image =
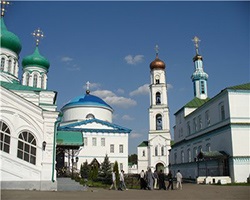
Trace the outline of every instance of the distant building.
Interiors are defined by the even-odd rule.
[[[155,60],[150,63],[150,78],[151,82],[149,87],[150,89],[150,96],[149,119],[149,128],[148,141],[144,141],[137,147],[138,159],[138,173],[142,170],[147,170],[148,166],[154,170],[162,170],[167,173],[168,171],[169,160],[168,152],[169,154],[171,136],[170,133],[169,110],[167,96],[167,85],[165,73],[165,63],[158,58],[158,49],[156,48],[157,51]]]
[[[94,162],[99,166],[103,162],[106,155],[108,156],[112,166],[117,160],[119,169],[123,169],[128,174],[128,135],[131,131],[131,130],[112,123],[113,108],[98,97],[90,94],[90,90],[87,88],[86,94],[76,97],[66,104],[61,109],[61,119],[57,131],[57,145],[58,149],[57,164],[57,168],[67,167],[71,169],[73,160],[74,169],[75,167],[79,172],[81,164],[87,161],[89,165]]]
[[[23,58],[22,63],[23,70],[22,79],[22,84],[18,77],[19,67],[19,56],[22,46],[18,37],[13,33],[8,30],[4,22],[4,5],[1,5],[2,11],[1,20],[1,45],[0,58],[1,62],[0,71],[0,94],[1,98],[0,115],[0,129],[1,133],[0,144],[0,162],[1,184],[1,189],[57,190],[55,163],[55,134],[54,126],[59,113],[56,111],[57,107],[56,103],[57,91],[52,91],[47,89],[47,75],[50,65],[49,61],[39,53],[39,42],[43,33],[39,29],[33,33],[37,41],[34,53]]]
[[[207,183],[217,183],[218,181],[235,182],[246,182],[250,174],[250,152],[249,148],[250,134],[250,83],[243,84],[226,88],[210,100],[207,95],[207,80],[208,76],[203,70],[203,63],[202,56],[198,54],[198,38],[195,38],[196,50],[196,56],[193,58],[195,71],[191,77],[194,85],[194,98],[175,113],[174,140],[174,145],[172,145],[170,152],[170,168],[174,174],[179,169],[185,178],[190,178],[195,179],[202,176],[201,180]]]

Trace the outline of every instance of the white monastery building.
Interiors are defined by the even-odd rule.
[[[149,128],[148,141],[144,141],[137,147],[138,163],[138,174],[142,170],[146,171],[148,167],[152,169],[158,171],[162,169],[166,174],[168,172],[169,158],[168,154],[169,154],[171,136],[170,132],[169,111],[167,96],[167,85],[165,71],[165,63],[159,59],[158,54],[158,46],[156,46],[156,56],[155,60],[150,63],[150,80],[151,80],[149,88],[150,90],[150,96],[149,119]]]
[[[0,6],[2,7],[1,20],[1,37],[0,58],[1,62],[0,69],[0,95],[1,99],[0,112],[0,129],[1,133],[0,146],[0,167],[1,189],[25,189],[48,190],[57,190],[55,162],[55,134],[54,125],[58,115],[56,103],[57,92],[53,91],[47,89],[47,75],[50,65],[49,61],[39,53],[39,42],[43,35],[42,31],[38,29],[33,34],[36,39],[36,46],[34,54],[24,57],[22,61],[23,74],[22,84],[18,77],[19,67],[19,56],[22,46],[18,37],[13,33],[8,30],[4,22],[4,4]]]
[[[194,72],[191,78],[194,86],[194,98],[175,113],[174,140],[174,145],[171,146],[170,155],[170,168],[174,174],[180,170],[184,178],[197,179],[197,182],[208,183],[215,183],[246,182],[250,174],[250,150],[249,146],[250,136],[250,83],[243,84],[226,88],[214,97],[210,99],[207,94],[207,82],[208,76],[204,71],[202,56],[198,52],[198,44],[199,40],[196,36],[194,40],[196,48],[196,54],[193,59],[194,63]]]

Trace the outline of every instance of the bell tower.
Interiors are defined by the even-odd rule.
[[[163,61],[159,59],[159,48],[157,44],[155,48],[156,52],[156,56],[155,60],[150,63],[150,87],[149,85],[150,92],[150,96],[149,119],[149,132],[148,139],[149,145],[148,143],[149,153],[149,166],[158,170],[163,169],[164,173],[168,171],[167,168],[169,163],[168,158],[168,151],[170,148],[170,142],[171,138],[170,134],[170,130],[169,111],[167,95],[167,86],[165,70],[166,65]]]

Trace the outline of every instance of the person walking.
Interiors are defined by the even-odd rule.
[[[158,176],[159,176],[159,190],[163,189],[166,190],[165,180],[165,176],[162,170],[160,170],[160,172]]]
[[[151,170],[151,168],[148,168],[147,172],[146,173],[147,187],[148,190],[152,190],[153,188],[153,183],[154,179],[153,174]]]
[[[173,189],[173,176],[170,170],[167,176],[169,183],[167,187],[167,190],[169,190],[170,186],[172,191]]]
[[[182,190],[182,173],[181,175],[180,171],[179,169],[176,175],[177,182],[176,187],[178,189]]]
[[[158,180],[159,178],[158,177],[158,173],[156,169],[153,174],[154,178],[154,189],[157,189]]]
[[[140,174],[140,188],[142,189],[146,189],[146,184],[145,177],[145,173],[143,169]]]
[[[127,190],[124,178],[124,172],[125,171],[121,170],[120,177],[120,185],[119,189],[122,190],[123,190],[123,187],[126,191]]]
[[[117,190],[116,183],[116,177],[115,170],[113,170],[112,175],[112,185],[110,187],[110,191],[114,186],[115,190]]]

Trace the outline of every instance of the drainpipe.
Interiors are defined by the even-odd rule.
[[[51,177],[52,182],[55,182],[54,176],[55,164],[55,160],[56,148],[55,150],[56,146],[56,140],[57,128],[60,121],[61,120],[57,120],[55,123],[54,129],[54,133],[53,146],[53,155],[52,160],[53,158],[52,163],[52,179]]]

